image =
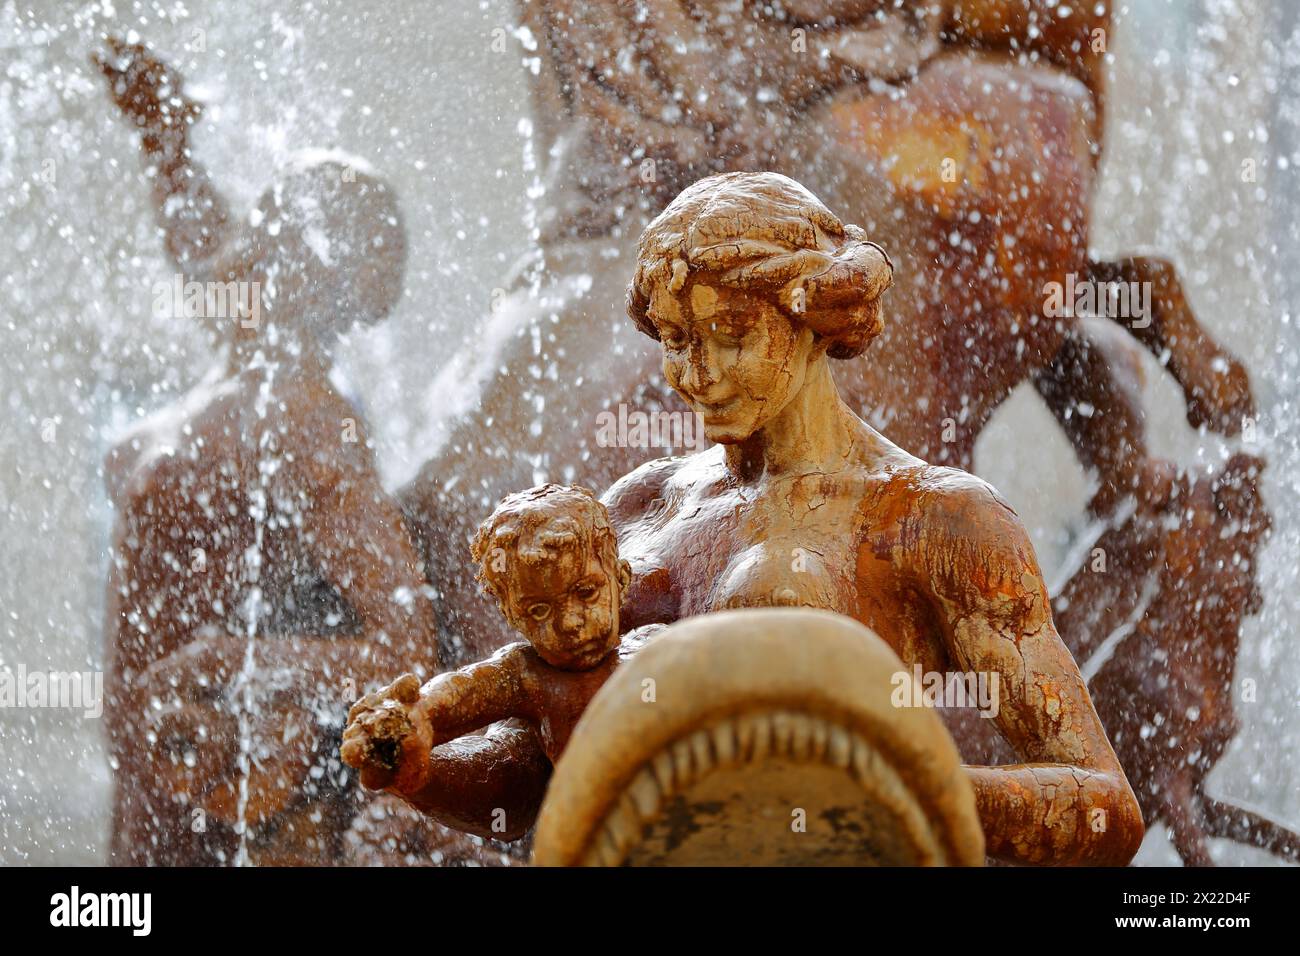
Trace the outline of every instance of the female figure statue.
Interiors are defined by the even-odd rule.
[[[699,454],[651,461],[615,483],[603,497],[632,577],[620,620],[624,631],[731,607],[800,606],[836,611],[871,627],[906,664],[930,672],[982,672],[999,676],[997,716],[989,721],[954,712],[950,723],[975,791],[989,856],[1022,863],[1124,864],[1134,855],[1144,831],[1137,803],[1097,716],[1077,667],[1053,626],[1048,595],[1026,533],[1011,508],[986,483],[961,471],[929,465],[894,445],[850,410],[836,389],[828,360],[857,358],[881,329],[881,296],[893,280],[890,260],[857,226],[845,225],[800,184],[772,173],[731,173],[703,179],[680,194],[642,233],[627,309],[635,325],[661,345],[664,377],[698,416],[715,447]],[[400,796],[437,819],[486,833],[493,798],[513,786],[536,793],[537,737],[461,738],[462,787],[438,786],[419,766],[449,759],[442,747],[410,757],[417,766],[399,768]],[[536,808],[515,806],[507,814],[511,837],[526,832]]]

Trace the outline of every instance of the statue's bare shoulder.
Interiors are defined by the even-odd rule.
[[[891,472],[885,497],[906,504],[899,514],[897,531],[904,539],[916,542],[916,546],[906,550],[915,572],[942,588],[947,581],[954,587],[974,574],[1000,576],[1005,572],[1018,580],[1024,573],[1036,579],[1041,576],[1029,537],[1015,510],[987,481],[959,469],[921,463]]]
[[[670,457],[653,460],[643,464],[614,483],[601,498],[615,527],[622,527],[641,518],[650,512],[655,502],[662,500],[683,473],[691,470],[695,460],[704,456],[700,455]]]

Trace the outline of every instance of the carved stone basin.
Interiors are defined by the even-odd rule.
[[[901,708],[891,705],[892,679],[906,668],[888,646],[868,628],[840,614],[799,608],[728,611],[685,620],[668,629],[616,672],[591,702],[556,767],[537,825],[533,862],[547,865],[983,865],[985,850],[972,787],[962,771],[955,745],[936,714],[928,708]]]

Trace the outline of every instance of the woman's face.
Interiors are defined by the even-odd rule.
[[[743,442],[776,417],[803,385],[810,361],[821,356],[810,329],[794,326],[770,298],[725,286],[707,274],[695,274],[677,294],[660,284],[652,294],[648,315],[660,333],[664,373],[669,384],[703,420],[705,433],[710,440],[724,444]]]

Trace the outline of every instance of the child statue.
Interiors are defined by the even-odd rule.
[[[550,762],[557,760],[587,704],[621,662],[632,656],[662,624],[647,625],[620,636],[620,607],[631,577],[628,563],[619,558],[616,537],[604,506],[587,488],[546,484],[506,497],[481,526],[471,548],[479,579],[496,602],[504,618],[527,639],[506,645],[488,659],[436,676],[421,688],[418,676],[408,673],[381,691],[366,696],[352,708],[341,751],[344,762],[361,771],[362,782],[369,788],[393,787],[400,791],[415,780],[429,782],[431,749],[499,720],[520,719],[536,728]],[[454,773],[454,762],[443,767]]]

